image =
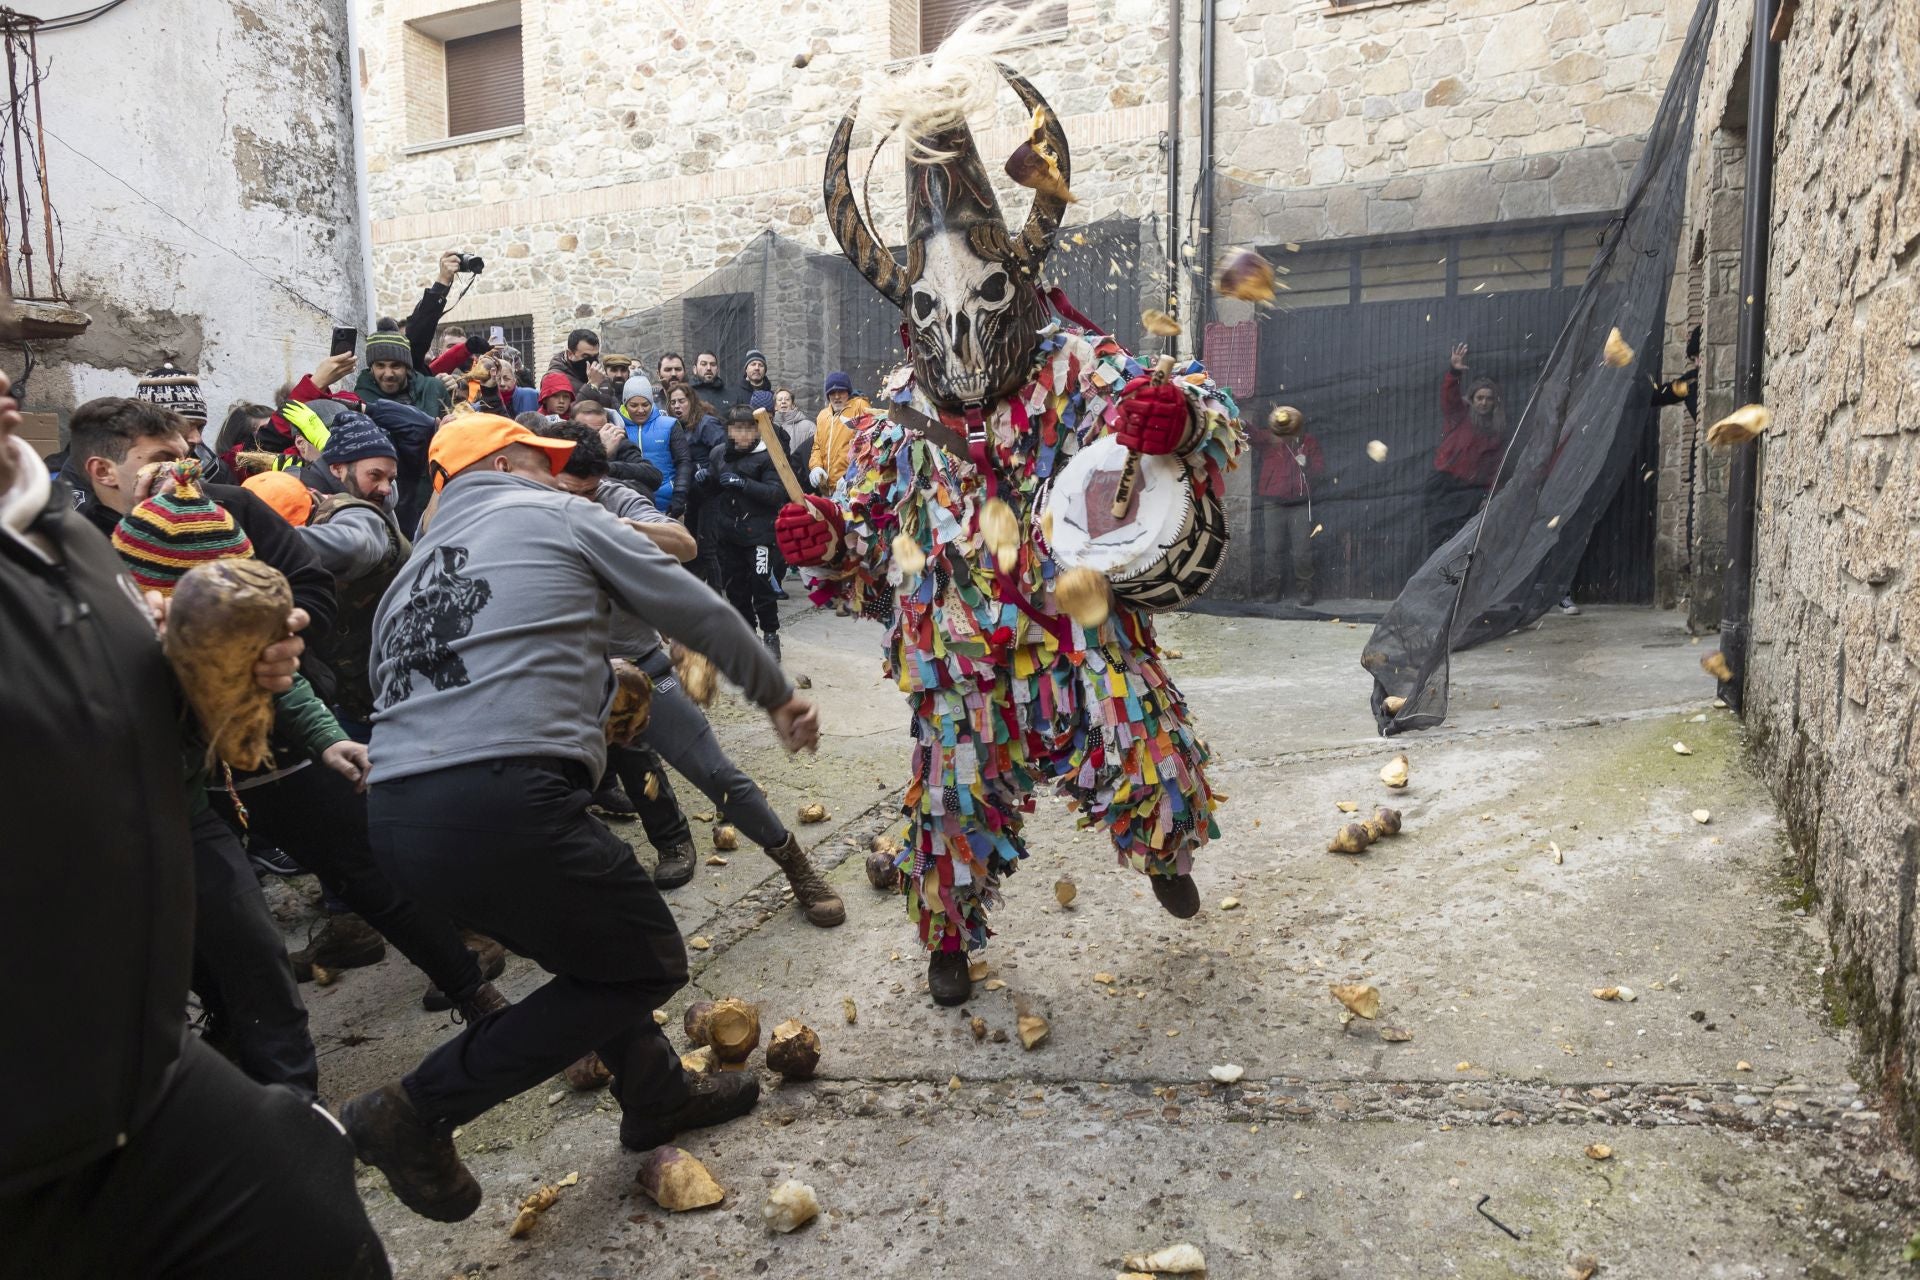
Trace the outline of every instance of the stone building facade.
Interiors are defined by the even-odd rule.
[[[616,19],[596,0],[474,4],[460,0],[355,0],[363,13],[358,64],[365,83],[372,229],[380,307],[403,310],[443,247],[482,252],[490,266],[455,316],[526,316],[542,353],[571,328],[647,308],[691,285],[767,229],[829,249],[818,184],[831,131],[858,91],[862,71],[914,53],[914,0],[709,0]],[[1217,240],[1259,235],[1306,241],[1613,209],[1655,106],[1689,13],[1662,0],[1221,0],[1215,11]],[[1117,214],[1146,221],[1158,242],[1190,245],[1199,115],[1200,5],[1182,6],[1180,236],[1166,235],[1170,6],[1143,0],[1066,0],[1064,28],[1039,34],[1012,59],[1062,114],[1076,157],[1074,225]],[[435,34],[488,24],[519,24],[524,74],[524,123],[465,140],[435,136]],[[892,145],[880,154],[870,195],[882,230],[898,227],[900,161]],[[1016,101],[1004,93],[993,122],[975,121],[986,154],[1004,154],[1023,134]],[[863,163],[872,139],[861,131],[854,146]]]
[[[1752,639],[1744,705],[1753,754],[1782,803],[1792,839],[1831,936],[1836,994],[1862,1030],[1870,1068],[1893,1089],[1908,1138],[1920,1132],[1920,943],[1914,927],[1920,841],[1914,801],[1920,751],[1920,401],[1920,7],[1894,0],[1806,0],[1781,50],[1764,388],[1773,423],[1761,440]],[[1732,318],[1738,313],[1738,165],[1732,148],[1742,147],[1752,0],[1722,0],[1712,79],[1699,116],[1700,143],[1715,151],[1693,207],[1694,273],[1710,338],[1722,337],[1730,364]],[[1702,506],[1711,507],[1722,459],[1702,468]],[[1717,391],[1703,422],[1734,404]],[[1716,367],[1708,385],[1729,382]]]
[[[346,0],[148,0],[39,37],[48,174],[65,246],[61,274],[68,302],[91,322],[80,336],[33,343],[36,362],[22,399],[34,444],[51,451],[71,409],[96,395],[130,394],[139,375],[165,361],[196,372],[215,418],[237,400],[261,401],[326,355],[333,325],[359,326],[367,318],[366,273],[356,195]]]

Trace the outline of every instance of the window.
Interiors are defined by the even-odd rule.
[[[448,135],[453,138],[523,124],[524,110],[521,28],[516,26],[446,41],[445,48],[445,78],[447,102]]]
[[[491,328],[497,325],[504,330],[505,345],[519,351],[523,367],[533,360],[534,331],[532,315],[521,315],[480,319],[465,319],[449,321],[443,326],[440,338],[444,339],[445,327],[458,326],[468,335],[470,348],[484,348]],[[436,351],[441,343],[436,342]]]
[[[524,125],[525,108],[521,13],[519,0],[491,0],[487,3],[417,19],[404,25],[402,38],[405,114],[408,150],[428,150],[514,131]]]
[[[994,4],[996,0],[892,0],[891,18],[893,50],[896,57],[908,57],[932,53],[944,39],[969,18]],[[1066,30],[1068,18],[1067,0],[1007,0],[1007,7],[1019,11],[1036,10],[1030,34],[1036,37],[1054,35]],[[917,45],[902,49],[903,37],[917,25]]]
[[[1607,219],[1580,218],[1565,221],[1309,245],[1297,252],[1272,250],[1267,255],[1283,273],[1278,306],[1286,310],[1431,298],[1469,298],[1507,292],[1577,288],[1583,283],[1596,253]]]

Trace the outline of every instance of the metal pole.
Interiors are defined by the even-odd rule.
[[[1198,230],[1194,271],[1194,299],[1192,331],[1195,358],[1204,358],[1206,324],[1211,309],[1208,301],[1213,247],[1214,194],[1213,190],[1215,73],[1214,68],[1216,13],[1215,0],[1202,0],[1200,71],[1200,158],[1198,168]]]
[[[1166,261],[1167,265],[1167,302],[1170,313],[1178,317],[1183,313],[1179,303],[1180,253],[1180,202],[1179,147],[1181,120],[1182,0],[1170,0],[1168,86],[1168,116],[1166,146],[1168,172]],[[1177,337],[1170,337],[1165,344],[1168,354],[1177,354]]]
[[[1779,48],[1769,37],[1773,4],[1756,0],[1750,55],[1746,179],[1740,284],[1741,298],[1735,353],[1735,399],[1741,404],[1761,403],[1764,396],[1764,350],[1767,307]],[[1734,447],[1728,474],[1728,532],[1720,647],[1733,676],[1720,684],[1720,695],[1737,714],[1742,712],[1750,642],[1756,531],[1755,525],[1759,443],[1757,439]]]

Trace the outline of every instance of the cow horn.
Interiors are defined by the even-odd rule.
[[[855,123],[854,113],[849,112],[840,123],[829,150],[825,166],[824,193],[829,225],[847,257],[873,287],[895,305],[904,309],[908,299],[908,288],[902,270],[890,251],[876,240],[863,215],[851,183],[849,168],[850,142]]]
[[[1037,273],[1051,249],[1054,235],[1065,213],[1066,201],[1058,197],[1036,192],[1024,228],[1015,242],[1015,251],[1031,272]],[[1038,114],[1041,128],[1057,160],[1064,186],[1071,187],[1071,167],[1067,139],[1056,115],[1039,91],[1025,78],[1003,64],[998,68],[1029,112]]]

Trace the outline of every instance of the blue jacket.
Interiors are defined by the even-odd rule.
[[[685,445],[676,440],[677,421],[656,406],[652,406],[650,416],[637,424],[622,410],[618,416],[628,438],[660,472],[661,483],[651,496],[659,510],[672,512],[684,507],[685,480],[680,480],[685,461]]]

